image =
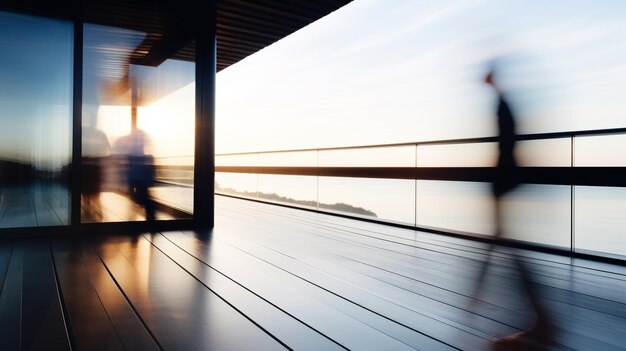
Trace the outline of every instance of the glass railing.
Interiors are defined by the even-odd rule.
[[[480,138],[352,147],[242,153],[216,155],[216,193],[259,200],[385,222],[471,235],[490,235],[494,232],[493,203],[490,184],[493,179],[497,148],[497,138]],[[522,185],[506,197],[504,219],[509,239],[596,255],[626,258],[626,215],[626,154],[621,152],[626,144],[626,129],[617,129],[521,135],[516,149]]]

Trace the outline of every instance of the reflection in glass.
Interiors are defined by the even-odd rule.
[[[85,24],[84,29],[84,38],[82,154],[82,196],[81,216],[83,222],[122,221],[185,218],[193,211],[193,174],[195,95],[195,66],[193,62],[186,62],[168,59],[156,67],[139,65],[136,58],[141,56],[143,51],[139,49],[148,34],[136,31],[90,24]]]
[[[0,12],[0,228],[64,225],[69,224],[69,192],[67,186],[69,164],[71,160],[71,126],[73,38],[73,28],[71,22]]]

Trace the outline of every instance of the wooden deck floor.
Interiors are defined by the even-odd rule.
[[[477,270],[485,256],[485,248],[480,243],[217,196],[216,226],[212,233],[175,232],[87,238],[5,241],[0,243],[0,337],[2,350],[123,350],[342,350],[488,350],[490,339],[524,329],[531,317],[506,252],[498,250],[480,304],[470,310],[468,292],[472,289]],[[626,268],[536,253],[526,255],[559,326],[559,350],[626,350]]]

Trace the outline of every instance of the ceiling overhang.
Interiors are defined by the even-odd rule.
[[[217,71],[228,67],[334,11],[350,2],[349,0],[217,0]],[[193,22],[192,18],[202,18],[202,14],[194,13],[198,8],[193,1],[155,0],[82,0],[83,10],[79,14],[86,22],[140,31],[146,33],[146,37],[129,59],[130,63],[151,66],[157,66],[167,58],[193,61],[195,52]],[[76,18],[76,0],[10,0],[1,2],[0,9],[38,15],[69,19]]]

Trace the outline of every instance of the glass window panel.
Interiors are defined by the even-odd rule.
[[[521,141],[516,144],[516,154],[519,166],[534,167],[571,167],[571,138],[560,138],[558,139],[532,140]]]
[[[273,175],[260,174],[258,180],[258,198],[267,201],[285,203],[290,205],[313,208],[317,207],[317,177],[305,176]]]
[[[174,208],[190,214],[193,213],[193,192],[194,180],[193,157],[180,157],[173,156],[169,157],[163,157],[155,158],[156,172],[155,178],[160,186],[155,186],[151,187],[151,194],[157,202],[163,203]]]
[[[570,223],[571,215],[570,186],[536,185],[524,184],[503,198],[503,221],[505,238],[539,243],[553,246],[570,247]],[[494,205],[490,183],[470,182],[458,182],[419,180],[417,184],[417,225],[487,235],[491,235],[495,232]]]
[[[417,225],[480,234],[490,235],[494,232],[493,209],[491,194],[491,187],[490,183],[417,180],[417,206],[416,213]]]
[[[571,248],[571,186],[527,184],[522,184],[509,195],[505,196],[503,202],[505,233],[507,238],[567,248]]]
[[[279,167],[277,166],[286,167],[313,167],[317,166],[317,151],[305,151],[303,152],[292,152],[270,153],[261,153],[258,155],[259,159],[259,166]]]
[[[575,146],[575,154],[574,156],[575,166],[579,167],[626,166],[626,140],[626,134],[618,135],[594,136],[578,136],[574,138]]]
[[[390,147],[365,148],[359,149],[329,150],[321,150],[319,154],[319,167],[415,167],[415,145],[410,146]]]
[[[466,144],[421,145],[417,147],[417,161],[418,167],[491,167],[495,165],[497,158],[497,143],[468,143]]]
[[[84,38],[82,152],[82,196],[81,217],[83,222],[118,221],[185,218],[193,211],[193,171],[195,120],[195,63],[168,59],[155,67],[137,64],[132,58],[142,55],[146,51],[140,48],[148,34],[137,31],[91,24],[84,24]]]
[[[243,155],[222,155],[224,156],[217,155],[215,159],[216,166],[258,166],[258,154],[245,154]]]
[[[498,154],[497,143],[461,143],[463,144],[419,145],[417,150],[419,167],[491,167],[495,166]],[[516,155],[520,166],[535,167],[566,167],[571,165],[571,153],[570,138],[565,139],[558,139],[536,140],[519,141],[516,146]]]
[[[73,26],[71,22],[9,13],[0,11],[0,224],[0,228],[65,225],[69,224],[69,207],[68,172],[71,159],[71,141],[73,62]]]
[[[320,210],[343,212],[352,215],[371,217],[378,219],[409,224],[414,224],[415,208],[414,202],[415,186],[415,180],[400,180],[355,178],[319,177],[319,203]]]
[[[593,251],[597,253],[626,257],[626,236],[625,232],[626,224],[626,188],[607,187],[575,186],[575,236],[574,243],[576,251]]]
[[[235,173],[217,172],[215,174],[215,193],[227,194],[236,196],[256,198],[257,197],[258,179],[258,174]]]

